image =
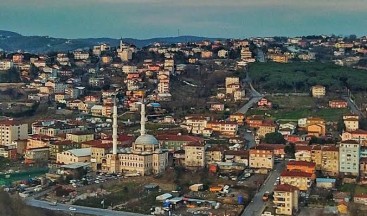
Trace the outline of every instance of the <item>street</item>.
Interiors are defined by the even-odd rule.
[[[142,214],[134,213],[118,211],[111,211],[113,210],[95,208],[79,206],[74,205],[58,204],[56,206],[50,205],[52,203],[45,201],[37,200],[33,198],[29,198],[25,199],[25,204],[32,206],[47,209],[56,211],[60,211],[72,213],[79,213],[84,214],[101,216],[105,215],[112,216],[145,216]],[[68,209],[72,207],[76,209],[77,210],[72,211]]]
[[[348,102],[348,106],[351,112],[355,114],[361,116],[359,117],[364,117],[364,116],[363,112],[359,110],[359,109],[353,100],[352,101],[350,97],[343,97],[343,99],[344,99]]]
[[[258,193],[256,193],[254,197],[250,203],[245,209],[242,215],[243,216],[256,216],[261,215],[264,210],[266,206],[266,201],[265,203],[262,199],[263,194],[267,191],[272,192],[274,189],[274,184],[279,176],[284,167],[285,163],[285,161],[284,161],[277,163],[274,170],[270,172],[269,176],[261,187]]]

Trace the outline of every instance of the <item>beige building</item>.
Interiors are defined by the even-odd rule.
[[[322,171],[324,175],[336,177],[339,173],[339,148],[335,146],[323,146],[322,149],[322,158],[321,171]]]
[[[351,118],[353,117],[349,118],[343,119],[346,131],[348,132],[355,131],[358,129],[359,129],[359,119],[357,118]]]
[[[66,135],[66,139],[76,143],[82,143],[87,141],[94,140],[94,134],[90,132],[78,131],[80,132],[67,133]]]
[[[24,124],[20,122],[15,120],[10,119],[8,120],[4,120],[0,121],[0,145],[10,145],[13,141],[23,139],[27,139],[28,135],[28,124]]]
[[[112,143],[108,143],[104,144],[101,144],[94,146],[91,147],[91,166],[92,170],[96,171],[98,170],[102,170],[102,164],[103,160],[105,160],[107,154],[111,152],[112,148]]]
[[[50,159],[52,160],[56,160],[57,158],[57,154],[65,151],[73,149],[77,149],[81,147],[81,145],[80,143],[76,143],[69,140],[61,140],[63,141],[58,141],[52,142],[48,144],[50,152]]]
[[[257,134],[260,138],[264,138],[266,134],[276,132],[277,127],[275,123],[271,121],[262,121],[264,122],[260,125],[259,126],[258,131],[257,129]]]
[[[282,172],[280,176],[280,180],[281,184],[288,184],[294,186],[298,188],[302,191],[306,191],[311,187],[313,178],[314,178],[314,174],[309,173],[300,171],[288,171],[286,170]]]
[[[312,86],[311,89],[312,97],[321,98],[319,97],[324,97],[326,93],[326,88],[324,86],[320,85],[314,85],[316,86]]]
[[[252,149],[250,149],[249,154],[249,164],[250,168],[268,169],[269,170],[273,169],[274,165],[274,153],[273,148],[263,147],[256,147]]]
[[[206,163],[205,162],[205,145],[197,143],[189,143],[191,144],[187,144],[184,148],[185,152],[185,166],[188,167],[192,167],[201,168],[205,167]]]
[[[43,163],[45,163],[48,161],[49,157],[49,147],[41,147],[39,148],[27,149],[25,152],[24,159],[25,157],[25,164]]]
[[[83,148],[81,149],[74,149],[65,151],[57,154],[57,158],[56,162],[59,164],[70,164],[78,162],[90,162],[91,154],[91,149],[89,148]]]
[[[187,129],[188,131],[189,132],[193,134],[203,134],[204,129],[207,127],[207,122],[206,118],[202,117],[190,116],[186,116],[185,119],[184,124],[181,126]]]
[[[136,139],[131,148],[125,148],[117,150],[117,106],[114,106],[113,119],[114,119],[113,128],[113,145],[114,147],[112,152],[106,154],[104,159],[102,159],[102,171],[110,173],[114,173],[118,172],[125,173],[131,173],[143,175],[159,174],[164,172],[168,165],[168,152],[162,150],[157,139],[153,135],[146,134],[145,129],[145,123],[146,119],[145,112],[145,104],[142,104],[141,111],[141,127],[140,131],[141,135]]]
[[[223,150],[224,152],[224,149],[219,147],[209,147],[211,148],[207,148],[205,152],[205,160],[207,164],[215,163],[218,162],[222,162],[224,157]]]
[[[276,214],[283,215],[294,215],[298,210],[299,189],[297,187],[287,184],[282,184],[275,186],[273,198],[274,196],[274,202],[276,210]]]

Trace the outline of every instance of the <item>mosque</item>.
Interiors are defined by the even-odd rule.
[[[106,159],[102,161],[102,171],[110,173],[136,173],[142,175],[159,174],[165,171],[165,170],[168,165],[168,152],[161,149],[158,141],[153,135],[146,134],[145,125],[146,121],[145,110],[145,105],[143,102],[141,105],[141,123],[140,136],[136,139],[131,148],[117,149],[117,132],[118,128],[117,121],[117,107],[115,102],[113,109],[113,149],[112,153],[106,155]]]

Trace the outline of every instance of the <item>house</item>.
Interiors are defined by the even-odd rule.
[[[203,134],[203,131],[206,127],[207,129],[207,119],[202,116],[186,116],[184,122],[181,126],[182,127],[186,128],[190,133],[195,134]]]
[[[348,132],[355,131],[359,129],[359,118],[353,117],[349,117],[351,118],[343,118],[343,121],[345,126],[345,130]]]
[[[286,169],[289,171],[302,171],[311,174],[315,174],[316,168],[316,164],[314,162],[300,161],[289,161],[286,166]]]
[[[336,184],[336,179],[332,178],[316,178],[316,187],[321,188],[330,189],[335,188]]]
[[[348,140],[352,140],[356,141],[362,146],[367,146],[367,131],[360,129],[356,129],[358,130],[346,132],[342,133],[341,137],[342,141]]]
[[[355,194],[353,199],[354,203],[363,204],[363,205],[367,205],[367,194],[363,194],[363,193],[361,194]]]
[[[275,213],[281,215],[294,215],[297,211],[298,213],[299,206],[298,208],[299,198],[299,189],[296,187],[289,184],[280,184],[275,187],[274,192],[274,196],[273,194],[274,199],[273,201],[276,209]]]
[[[311,91],[312,97],[320,98],[325,96],[326,92],[326,88],[324,86],[320,85],[316,85],[311,87]]]
[[[209,121],[207,124],[207,128],[212,129],[214,133],[215,132],[216,132],[221,135],[225,136],[232,137],[236,136],[238,128],[238,124],[236,122],[224,121]]]
[[[57,154],[57,158],[56,162],[59,164],[70,164],[78,162],[90,162],[91,156],[91,148],[84,148],[80,149],[74,149],[65,151]]]
[[[249,151],[243,150],[226,150],[224,153],[224,160],[225,162],[229,162],[243,164],[246,166],[250,165],[249,164]]]
[[[235,114],[230,114],[229,119],[230,121],[235,122],[239,125],[243,125],[244,124],[245,116],[243,113],[233,113]]]
[[[251,115],[253,116],[248,116],[246,119],[246,123],[249,127],[253,128],[257,128],[263,123],[264,117],[265,116],[259,115]]]
[[[321,170],[324,175],[327,176],[337,177],[339,174],[339,149],[337,146],[329,145],[323,145],[321,151],[321,159],[322,157],[321,164]]]
[[[268,109],[272,108],[272,102],[265,98],[263,98],[257,102],[257,106],[260,108],[263,108]]]
[[[156,137],[162,147],[162,148],[167,149],[170,151],[176,151],[182,149],[184,149],[185,145],[189,144],[190,143],[199,143],[204,144],[204,139],[200,137],[187,135],[183,135],[177,134],[179,135],[167,134],[158,134]]]
[[[260,147],[255,147],[249,150],[249,164],[250,168],[264,169],[269,170],[273,169],[274,165],[274,152],[273,148],[258,146]]]
[[[280,180],[281,184],[289,184],[298,188],[302,191],[306,191],[311,187],[314,176],[314,174],[309,173],[301,171],[288,171],[286,170],[282,172],[280,176]]]
[[[210,111],[224,111],[224,104],[220,103],[211,103],[210,106]]]
[[[309,136],[317,136],[315,137],[325,136],[326,132],[326,128],[325,124],[311,124],[306,126],[306,130]]]
[[[348,103],[344,100],[330,100],[329,103],[329,107],[332,108],[346,108],[348,107]]]
[[[283,159],[285,157],[285,153],[286,155],[284,148],[285,150],[285,145],[283,144],[270,144],[262,143],[257,145],[258,147],[263,148],[261,147],[266,148],[273,149],[274,157],[277,158]]]
[[[358,142],[354,140],[345,140],[347,141],[342,141],[339,145],[339,172],[342,174],[347,175],[358,176],[359,174],[359,170],[360,150],[360,146]]]
[[[206,164],[205,161],[205,145],[198,143],[190,143],[184,146],[185,153],[185,167],[190,168],[204,168]]]
[[[277,126],[273,121],[269,120],[264,120],[258,127],[257,134],[260,138],[264,138],[266,134],[276,132]]]

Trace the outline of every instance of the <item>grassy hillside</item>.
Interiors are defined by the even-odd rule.
[[[367,90],[367,83],[363,80],[367,80],[367,71],[338,66],[331,63],[305,62],[297,62],[285,64],[270,62],[265,63],[254,63],[249,66],[249,74],[253,81],[255,87],[262,91],[295,92],[293,91],[301,92],[305,92],[309,91],[310,87],[318,84],[326,86],[328,91],[336,91],[345,89],[347,87],[355,91],[363,91]]]

